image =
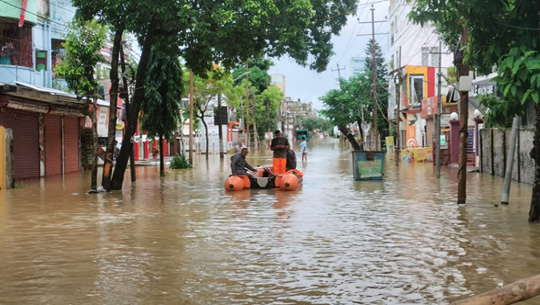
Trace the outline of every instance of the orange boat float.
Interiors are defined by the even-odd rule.
[[[296,189],[303,179],[303,172],[296,169],[289,170],[284,174],[275,175],[272,171],[272,166],[267,167],[256,167],[258,176],[251,179],[247,176],[232,175],[227,178],[224,185],[227,191],[239,191],[245,189],[274,189],[291,191]]]

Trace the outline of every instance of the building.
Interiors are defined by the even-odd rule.
[[[355,76],[366,72],[366,58],[364,57],[352,57],[349,64],[350,68],[350,76]]]
[[[293,141],[296,137],[295,131],[299,126],[299,119],[300,117],[304,118],[309,117],[317,118],[317,113],[313,110],[311,102],[302,102],[299,98],[295,101],[290,98],[291,97],[286,97],[284,101],[281,103],[280,112],[280,117],[282,125],[278,127],[289,140],[289,141]]]
[[[87,101],[67,92],[67,83],[55,75],[53,70],[64,54],[63,46],[66,23],[72,20],[76,9],[71,6],[69,1],[59,0],[5,0],[0,2],[0,125],[12,131],[13,139],[12,170],[5,175],[12,175],[12,182],[34,178],[73,173],[82,170],[90,158],[92,142],[88,134],[92,126],[86,115],[90,107]],[[99,136],[107,137],[108,124],[109,102],[100,99],[97,111]],[[102,81],[103,88],[100,93],[106,98],[110,82]]]
[[[283,93],[286,97],[286,79],[285,75],[281,74],[270,74],[271,80],[271,85],[273,85],[279,88]]]
[[[396,144],[402,148],[433,146],[434,121],[432,112],[422,111],[423,100],[426,107],[428,98],[431,107],[433,98],[438,96],[437,72],[447,76],[452,70],[447,68],[453,66],[453,55],[445,49],[439,51],[439,41],[433,27],[414,24],[408,20],[407,16],[411,10],[413,4],[404,0],[391,0],[389,8],[390,33],[389,40],[390,68],[391,72],[389,84],[388,119],[395,124],[399,119],[399,136],[400,142]],[[450,86],[447,82],[443,80],[440,93],[444,96],[448,93]],[[442,70],[438,71],[440,57]],[[446,108],[445,111],[450,111],[454,108]]]

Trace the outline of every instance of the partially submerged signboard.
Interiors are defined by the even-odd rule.
[[[382,180],[384,173],[383,171],[384,167],[385,152],[379,151],[353,151],[353,175],[355,180]]]

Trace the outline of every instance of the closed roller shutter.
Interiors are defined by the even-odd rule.
[[[79,123],[77,117],[64,117],[64,137],[65,157],[64,161],[65,169],[66,174],[80,171],[79,170]]]
[[[38,114],[19,111],[9,109],[4,112],[0,112],[0,125],[13,130],[13,173],[15,181],[18,181],[33,178],[37,178],[40,176],[39,147],[39,131]]]
[[[45,176],[52,176],[62,174],[62,145],[61,122],[61,117],[53,115],[44,115],[45,137]]]

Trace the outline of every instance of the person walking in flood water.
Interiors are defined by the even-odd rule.
[[[270,148],[273,152],[273,170],[274,174],[283,174],[286,172],[287,152],[290,148],[289,143],[287,139],[283,137],[280,130],[276,130],[274,133],[275,138],[271,142]]]
[[[238,140],[238,142],[236,146],[234,147],[235,149],[235,153],[240,153],[243,146],[243,144],[242,140]]]
[[[308,152],[306,138],[304,137],[302,137],[302,141],[300,145],[301,154],[302,158],[302,162],[307,162],[307,154]]]

